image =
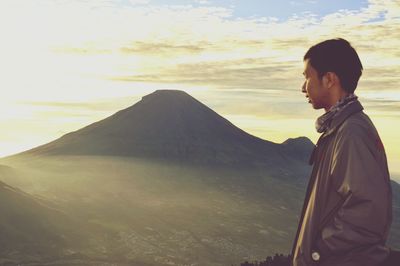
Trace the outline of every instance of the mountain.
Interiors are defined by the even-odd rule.
[[[48,190],[49,186],[38,177],[43,177],[43,173],[51,173],[48,168],[44,170],[43,166],[48,167],[47,163],[41,163],[39,176],[36,172],[38,170],[32,167],[16,169],[10,166],[0,165],[0,180],[2,180],[6,179],[27,189],[31,193],[27,193],[16,187],[0,181],[0,261],[0,265],[28,265],[32,266],[45,265],[102,265],[106,266],[117,265],[139,265],[148,266],[152,265],[141,261],[120,259],[120,257],[108,257],[98,251],[115,243],[110,241],[109,236],[104,234],[111,233],[102,225],[92,221],[88,221],[88,214],[92,211],[83,202],[81,197],[77,196],[70,187],[67,194],[56,186],[66,186],[65,180],[56,180],[57,185],[51,189],[51,197]],[[74,203],[78,204],[71,207],[71,198],[75,199]],[[107,211],[101,209],[102,216]],[[52,174],[51,178],[60,177]],[[62,169],[59,164],[57,170]]]
[[[41,259],[60,255],[68,242],[68,239],[60,233],[67,229],[60,230],[61,225],[70,220],[64,214],[44,204],[44,202],[14,187],[8,185],[0,181],[0,247],[0,265],[6,261],[11,262],[16,259],[20,260],[23,258],[33,260],[38,257]]]
[[[299,137],[297,138],[291,138],[282,143],[284,147],[285,151],[293,157],[299,159],[297,160],[303,161],[307,159],[306,161],[307,163],[310,155],[310,151],[314,146],[314,144],[308,138],[304,137]]]
[[[172,159],[196,162],[241,164],[260,163],[271,165],[279,165],[286,164],[288,160],[305,160],[313,146],[312,142],[305,138],[289,140],[282,145],[258,138],[243,131],[218,114],[183,91],[169,90],[158,90],[153,93],[143,97],[141,101],[126,109],[122,110],[111,116],[77,131],[65,135],[54,141],[26,152],[25,155],[83,155],[130,156],[146,158]]]

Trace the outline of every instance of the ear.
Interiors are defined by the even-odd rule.
[[[330,88],[338,84],[339,80],[336,74],[337,73],[331,72],[326,72],[324,76],[323,77],[322,81],[324,86],[329,89]]]

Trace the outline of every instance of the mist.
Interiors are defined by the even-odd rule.
[[[172,262],[176,264],[193,265],[223,265],[240,262],[244,259],[262,259],[267,254],[278,252],[289,252],[291,240],[295,231],[296,218],[293,214],[299,207],[303,191],[294,185],[285,184],[279,179],[248,169],[234,169],[226,167],[208,167],[125,157],[79,156],[55,156],[39,157],[31,156],[14,159],[1,160],[1,164],[8,166],[6,172],[2,166],[1,180],[31,195],[50,211],[55,211],[69,218],[56,234],[68,240],[62,250],[58,250],[53,259],[58,257],[88,260],[99,260],[130,263],[135,262],[162,265]],[[1,254],[11,259],[25,257],[24,254]],[[45,219],[56,219],[49,214]],[[296,192],[287,197],[287,191]],[[51,224],[53,220],[46,220]]]

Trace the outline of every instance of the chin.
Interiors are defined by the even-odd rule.
[[[313,103],[311,103],[313,108],[313,109],[318,110],[324,108],[321,106],[317,105]]]

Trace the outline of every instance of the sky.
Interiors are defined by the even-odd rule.
[[[365,68],[356,92],[379,132],[386,149],[392,178],[400,180],[400,70],[400,0],[339,1],[319,0],[294,1],[250,0],[171,0],[1,0],[0,5],[0,31],[2,35],[0,45],[0,156],[10,155],[48,142],[112,114],[137,102],[145,95],[159,89],[175,89],[184,90],[244,130],[258,137],[279,143],[289,138],[305,136],[316,142],[318,135],[314,128],[315,119],[324,112],[313,110],[301,91],[304,53],[310,46],[326,39],[341,37],[347,39],[356,49]]]

